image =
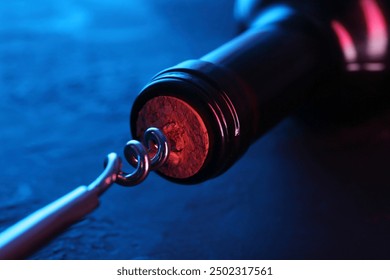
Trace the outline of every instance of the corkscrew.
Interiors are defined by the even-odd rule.
[[[166,162],[169,154],[169,147],[167,139],[160,129],[152,127],[145,131],[142,143],[136,140],[131,140],[126,143],[124,150],[125,159],[133,166],[137,168],[130,174],[122,171],[118,172],[116,181],[119,185],[126,186],[134,186],[142,182],[152,170],[158,169],[160,167]]]
[[[145,131],[142,141],[131,140],[125,145],[124,152],[125,159],[136,169],[130,173],[122,171],[122,159],[115,153],[108,154],[104,164],[104,170],[97,179],[87,186],[81,186],[44,207],[36,211],[4,231],[0,235],[0,259],[19,259],[24,258],[40,247],[44,243],[60,232],[81,219],[87,214],[93,211],[99,204],[99,196],[105,192],[112,184],[116,183],[122,186],[134,186],[140,184],[147,176],[151,171],[159,168],[165,163],[169,155],[169,144],[167,139],[163,132],[157,128],[151,127]]]

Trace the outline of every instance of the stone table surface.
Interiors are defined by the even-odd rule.
[[[253,145],[240,161],[222,176],[195,186],[183,186],[171,183],[153,174],[140,186],[128,189],[114,186],[102,197],[100,207],[33,255],[31,259],[373,259],[390,258],[390,113],[382,113],[351,125],[314,129],[293,118],[288,118]],[[0,8],[0,230],[78,186],[91,182],[101,172],[104,156],[113,151],[120,153],[129,138],[129,112],[135,96],[154,74],[187,59],[198,58],[234,36],[237,30],[232,16],[233,0],[131,0],[77,0],[35,0],[33,6],[28,0],[2,1]]]

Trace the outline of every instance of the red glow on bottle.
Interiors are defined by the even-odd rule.
[[[352,65],[354,67],[350,67],[349,71],[356,71],[360,69],[359,65],[356,63],[357,59],[357,52],[356,47],[353,41],[352,37],[348,31],[339,21],[335,20],[334,19],[331,23],[333,29],[338,37],[339,43],[343,52],[344,57],[347,63]]]
[[[375,0],[362,0],[360,2],[366,22],[367,26],[367,38],[368,38],[366,51],[369,58],[376,59],[381,59],[386,55],[388,43],[388,35],[387,24],[385,18],[381,9],[378,4]]]
[[[375,71],[382,71],[386,68],[383,62],[388,52],[388,40],[389,42],[388,26],[384,15],[378,3],[374,0],[360,0],[360,4],[366,25],[367,39],[365,42],[361,42],[355,43],[351,34],[342,23],[336,20],[331,21],[331,25],[337,37],[342,50],[348,71],[358,71],[363,70],[372,72]]]

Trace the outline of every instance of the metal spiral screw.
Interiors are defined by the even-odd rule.
[[[128,141],[124,149],[124,155],[126,159],[136,169],[131,173],[127,173],[121,170],[118,174],[115,182],[120,185],[128,187],[130,186],[134,186],[142,182],[152,170],[157,169],[165,163],[169,154],[169,149],[168,140],[161,130],[154,127],[146,129],[142,142],[135,140]]]

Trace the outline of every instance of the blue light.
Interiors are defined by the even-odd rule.
[[[256,26],[264,26],[284,19],[291,15],[293,11],[290,7],[283,5],[276,5],[267,9],[255,20],[253,25]]]

